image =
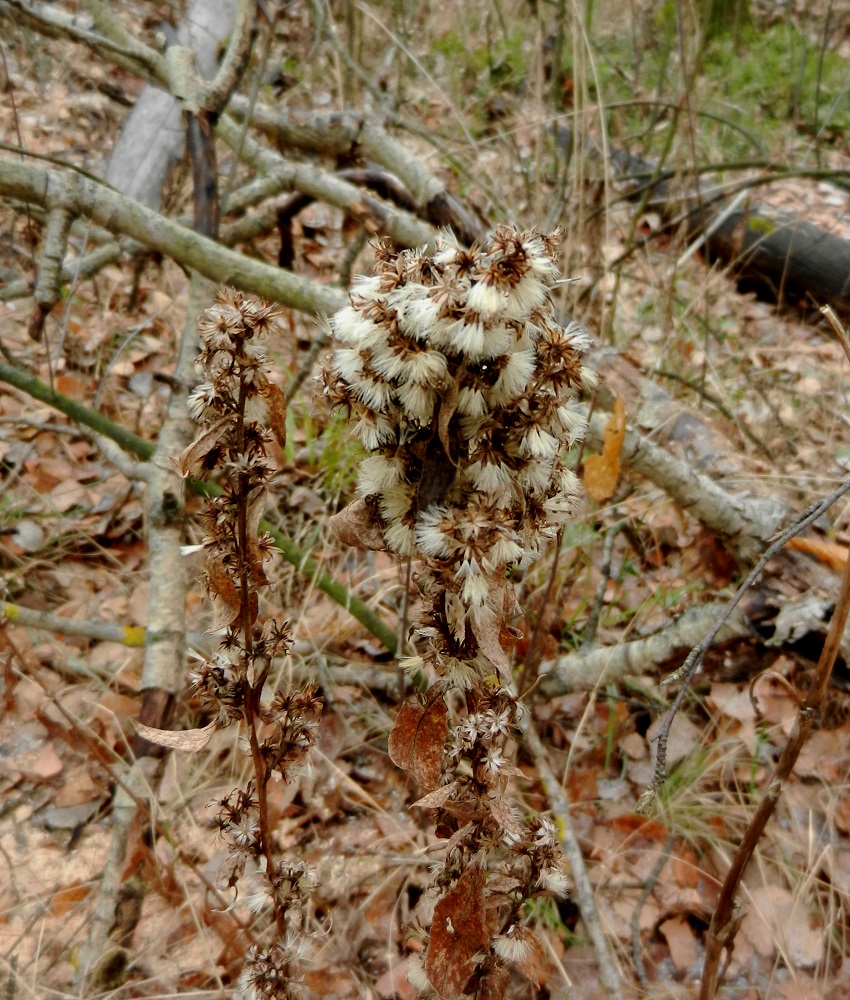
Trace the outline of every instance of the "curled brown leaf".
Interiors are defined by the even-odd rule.
[[[213,721],[205,727],[181,731],[163,730],[147,726],[140,722],[133,721],[133,725],[139,735],[150,742],[164,747],[191,752],[197,752],[204,749],[208,744],[217,728],[217,722]]]

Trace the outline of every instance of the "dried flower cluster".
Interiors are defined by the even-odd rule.
[[[529,565],[580,505],[578,479],[566,465],[566,450],[583,435],[585,422],[576,398],[595,385],[595,374],[581,364],[589,339],[576,323],[564,329],[556,320],[550,290],[557,280],[556,237],[500,227],[483,247],[466,251],[445,235],[433,255],[379,246],[377,274],[356,283],[349,305],[330,320],[339,345],[324,376],[327,396],[350,411],[355,432],[370,455],[360,464],[359,499],[333,518],[332,527],[344,542],[391,550],[401,558],[416,558],[420,606],[414,630],[416,651],[401,664],[434,680],[423,701],[404,704],[389,740],[390,755],[398,765],[411,771],[426,793],[416,805],[435,810],[436,832],[445,842],[445,859],[434,871],[433,885],[439,896],[417,985],[448,999],[467,993],[504,997],[512,965],[531,977],[542,948],[524,922],[524,902],[536,894],[565,892],[566,882],[552,825],[538,819],[528,824],[506,799],[508,780],[521,773],[510,760],[518,707],[510,685],[510,647],[517,634],[510,624],[517,608],[509,573]],[[449,727],[446,697],[452,690],[462,692],[465,712]]]
[[[583,435],[585,423],[575,397],[595,384],[595,375],[580,363],[589,338],[577,323],[563,329],[555,320],[550,290],[559,273],[554,258],[555,237],[501,227],[484,248],[465,251],[445,236],[432,257],[420,250],[397,253],[380,246],[377,275],[357,281],[349,306],[334,315],[330,325],[339,344],[325,382],[332,400],[349,406],[357,436],[371,455],[360,465],[359,501],[336,527],[342,537],[420,559],[424,569],[419,582],[424,601],[420,634],[429,640],[423,660],[454,686],[466,688],[478,677],[508,667],[492,628],[505,620],[505,574],[514,566],[525,567],[538,555],[541,543],[574,515],[581,494],[578,480],[564,462],[565,449]]]
[[[214,722],[202,734],[237,721],[245,732],[240,742],[251,757],[253,774],[249,781],[219,802],[218,828],[230,851],[217,879],[219,889],[233,888],[252,859],[263,880],[262,889],[247,900],[255,913],[270,912],[271,944],[250,948],[239,984],[240,995],[250,1000],[294,998],[300,994],[297,973],[304,903],[315,882],[310,869],[277,858],[268,817],[266,790],[269,781],[285,779],[303,762],[314,741],[314,729],[322,704],[312,690],[294,693],[280,689],[264,700],[264,690],[274,658],[288,649],[287,629],[270,619],[259,625],[258,592],[269,583],[263,565],[273,546],[270,536],[258,533],[266,502],[266,485],[272,473],[268,449],[272,433],[282,446],[285,439],[285,403],[282,391],[265,376],[266,358],[263,342],[274,316],[270,307],[230,292],[221,294],[199,325],[202,349],[199,359],[206,380],[190,394],[190,412],[202,425],[198,436],[176,463],[183,475],[202,479],[217,471],[221,478],[221,495],[208,497],[203,517],[205,582],[216,609],[215,630],[224,630],[218,654],[196,667],[191,678],[202,703],[215,714]]]

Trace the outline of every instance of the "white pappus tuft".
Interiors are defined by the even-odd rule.
[[[355,434],[367,450],[372,451],[378,450],[381,446],[397,442],[398,425],[388,417],[370,410],[364,410],[355,421],[353,429]]]
[[[510,487],[511,474],[509,469],[501,463],[485,463],[478,461],[471,464],[467,470],[467,475],[471,479],[475,489],[487,493],[494,493],[506,490]]]
[[[507,300],[507,295],[506,291],[485,280],[479,280],[472,284],[468,293],[466,301],[468,308],[475,312],[485,319],[489,319],[496,316],[504,311]]]
[[[404,476],[402,464],[396,459],[392,459],[380,454],[374,454],[367,457],[361,462],[359,470],[358,493],[363,497],[387,491],[401,482]]]
[[[415,533],[417,546],[423,553],[438,559],[447,559],[457,548],[457,542],[442,529],[446,516],[445,509],[432,505],[418,516]]]
[[[558,451],[558,441],[554,436],[538,426],[532,426],[523,436],[520,446],[520,454],[525,457],[531,457],[546,461],[554,459]]]
[[[433,414],[436,397],[434,391],[421,384],[414,382],[405,382],[396,391],[396,396],[400,405],[407,415],[423,426],[429,424]]]
[[[510,404],[525,392],[531,378],[535,371],[537,360],[534,350],[515,350],[508,359],[488,395],[488,401],[493,408],[502,408]]]

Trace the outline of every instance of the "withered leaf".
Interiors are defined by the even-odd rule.
[[[388,549],[384,537],[384,524],[377,505],[367,497],[354,501],[341,511],[333,515],[329,521],[330,528],[338,540],[344,544],[360,548],[382,551]]]
[[[457,882],[436,905],[425,962],[425,971],[432,986],[442,1000],[455,1000],[463,991],[475,969],[474,956],[488,945],[485,924],[484,891],[486,876],[483,866],[474,860],[463,872]]]
[[[269,414],[269,426],[279,446],[283,449],[286,443],[286,399],[285,394],[276,383],[268,382],[264,388],[263,393],[266,398]]]
[[[236,622],[240,616],[241,608],[240,595],[235,583],[222,562],[218,558],[208,557],[205,561],[205,567],[208,589],[214,598],[215,620],[208,631],[215,632]]]
[[[602,454],[598,456],[591,456],[585,460],[584,483],[586,491],[591,498],[598,502],[603,502],[611,498],[615,492],[620,472],[620,457],[626,433],[625,411],[622,399],[618,396],[615,400],[613,413],[605,428]]]
[[[474,828],[474,823],[471,821],[458,829],[445,844],[446,857],[448,858],[454,850],[458,847]]]
[[[451,453],[451,447],[449,434],[450,422],[457,408],[460,393],[461,385],[466,374],[467,363],[465,359],[457,372],[441,396],[439,405],[438,424],[438,436],[443,448],[446,457],[450,463],[454,463]]]
[[[501,827],[509,832],[518,836],[522,835],[523,829],[514,814],[509,804],[501,793],[497,792],[488,798],[488,804],[492,813],[494,818]]]
[[[425,789],[433,789],[438,786],[442,769],[444,748],[447,736],[447,705],[441,696],[432,700],[425,710],[416,731],[413,748],[413,770],[418,784]]]
[[[426,789],[434,789],[438,784],[442,769],[443,751],[447,735],[447,707],[442,697],[437,695],[424,707],[412,702],[407,702],[402,706],[388,741],[389,756],[402,769],[412,771],[419,785]]]
[[[215,887],[221,891],[225,891],[235,886],[238,881],[244,872],[246,861],[246,856],[241,853],[234,853],[227,857],[217,872],[215,879]]]
[[[199,478],[215,466],[218,456],[213,460],[212,456],[236,419],[235,414],[227,414],[216,421],[204,430],[180,455],[173,463],[178,473],[184,477]]]
[[[504,577],[498,578],[488,579],[488,593],[487,602],[484,606],[474,609],[470,616],[472,629],[481,651],[506,681],[511,679],[511,670],[510,659],[507,650],[515,641],[513,634],[505,625],[505,621],[509,614],[508,607],[512,608],[512,600],[505,585]]]
[[[507,994],[507,990],[510,984],[510,974],[507,968],[500,964],[491,966],[482,975],[479,980],[476,995],[477,1000],[504,1000]]]
[[[810,554],[820,561],[828,565],[837,572],[841,573],[848,558],[848,550],[846,546],[815,537],[802,537],[798,536],[788,540],[785,547]]]
[[[488,894],[488,901],[499,896],[503,897],[511,893],[522,887],[524,883],[516,877],[503,874],[496,874],[491,877],[487,884]],[[500,906],[504,900],[497,900]]]
[[[400,768],[404,770],[413,770],[414,762],[413,754],[414,740],[417,728],[424,714],[424,707],[412,702],[405,702],[400,710],[388,739],[388,752],[391,760]]]
[[[446,803],[454,793],[458,786],[459,782],[455,780],[430,792],[413,803],[411,808],[416,807],[435,809],[440,807]]]
[[[206,726],[201,728],[179,731],[163,730],[147,726],[140,722],[133,721],[133,725],[139,735],[150,742],[167,748],[194,752],[202,750],[206,747],[217,728],[217,722],[213,721]]]
[[[264,586],[269,582],[263,567],[263,558],[259,543],[259,526],[265,512],[266,502],[266,489],[262,486],[257,486],[248,494],[246,517],[247,555],[248,562],[254,576],[254,582],[256,586]]]
[[[459,643],[464,641],[466,634],[466,608],[459,594],[449,591],[445,591],[443,597],[446,621],[453,637]]]

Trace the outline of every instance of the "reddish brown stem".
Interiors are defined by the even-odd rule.
[[[237,539],[242,641],[246,672],[246,694],[243,707],[244,718],[248,733],[256,786],[260,849],[266,860],[266,877],[271,888],[277,929],[282,937],[285,932],[285,914],[274,893],[275,867],[268,813],[267,784],[267,770],[262,755],[257,732],[257,715],[265,674],[256,685],[248,683],[247,672],[252,662],[253,646],[253,622],[250,601],[250,567],[248,557],[248,539],[247,512],[250,487],[246,473],[240,472],[238,479],[237,504]],[[248,394],[243,372],[240,372],[240,382],[236,436],[237,452],[243,455],[245,448],[245,405]],[[244,347],[240,344],[239,356]]]

